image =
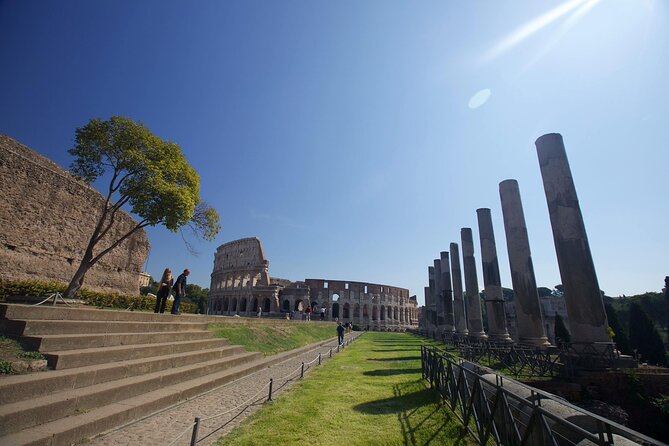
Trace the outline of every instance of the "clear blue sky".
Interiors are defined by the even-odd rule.
[[[223,228],[214,243],[198,243],[199,257],[189,256],[179,235],[158,227],[148,231],[152,247],[146,270],[157,277],[165,266],[192,269],[191,282],[208,287],[216,246],[238,238],[256,236],[262,240],[273,276],[296,280],[316,277],[374,282],[409,288],[422,301],[428,266],[468,226],[474,228],[476,255],[480,263],[475,209],[492,208],[504,286],[511,287],[497,183],[512,177],[520,182],[538,285],[552,287],[560,281],[534,140],[545,132],[563,133],[601,286],[610,296],[660,290],[669,271],[669,3],[663,0],[440,1],[49,1],[0,1],[0,130],[67,168],[75,129],[94,117],[127,116],[141,121],[160,137],[177,142],[201,176],[202,197],[219,211]]]

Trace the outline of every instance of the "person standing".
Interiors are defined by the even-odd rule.
[[[157,292],[156,302],[154,310],[154,313],[164,313],[166,304],[170,293],[171,288],[173,284],[173,279],[171,271],[169,268],[166,268],[161,278]]]
[[[344,337],[344,327],[343,327],[341,322],[339,322],[337,327],[338,341],[338,345],[340,345],[343,343]]]
[[[307,306],[306,311],[305,309],[306,319],[308,321],[312,320],[310,319],[312,310],[310,306]]]
[[[190,273],[189,269],[185,269],[183,273],[179,275],[175,283],[174,284],[173,289],[175,292],[174,300],[172,309],[171,314],[180,314],[179,310],[181,299],[185,298],[186,295],[187,277]]]

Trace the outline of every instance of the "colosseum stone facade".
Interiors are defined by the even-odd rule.
[[[312,308],[312,319],[320,319],[321,309],[325,309],[324,318],[329,321],[338,320],[346,322],[350,321],[370,330],[386,330],[399,331],[417,325],[418,313],[416,296],[409,296],[409,290],[393,286],[351,281],[316,279],[294,282],[269,276],[269,262],[265,257],[261,242],[256,238],[245,238],[221,245],[216,251],[209,296],[209,314],[224,315],[257,316],[260,308],[264,316],[284,317],[289,314],[299,318],[305,317],[307,307]]]
[[[79,263],[94,227],[97,212],[104,200],[101,194],[53,162],[5,135],[0,135],[0,191],[2,195],[0,202],[0,280],[16,281],[42,279],[69,282]],[[148,254],[149,244],[145,231],[140,231],[105,256],[87,273],[84,286],[89,289],[122,292],[136,295],[139,291],[139,274]],[[108,237],[116,237],[137,223],[127,214],[123,213]]]

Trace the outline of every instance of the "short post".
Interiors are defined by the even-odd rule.
[[[340,349],[340,346],[338,345],[337,344],[337,348],[336,352],[338,353]]]
[[[272,401],[272,394],[273,382],[273,378],[270,378],[269,388],[268,401]]]
[[[199,429],[200,421],[200,417],[195,417],[195,422],[193,426],[193,429],[191,439],[190,446],[196,446],[197,442],[197,438]]]
[[[329,351],[329,356],[331,359],[332,355],[332,348],[330,348]]]
[[[318,365],[321,365],[322,358],[321,357],[321,353],[319,353],[318,358]]]
[[[304,376],[304,362],[302,362],[301,365],[301,373],[300,378],[303,378]]]

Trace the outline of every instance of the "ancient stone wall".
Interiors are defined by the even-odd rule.
[[[6,136],[0,134],[0,265],[0,280],[56,280],[67,284],[74,273],[84,252],[104,199],[101,194],[53,162]],[[136,294],[139,290],[139,274],[148,254],[149,244],[145,231],[140,231],[102,258],[86,275],[84,287],[88,289]],[[116,238],[137,222],[124,212],[119,218],[117,226],[111,232],[108,238]]]

